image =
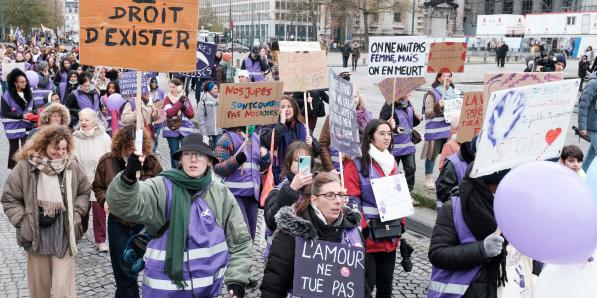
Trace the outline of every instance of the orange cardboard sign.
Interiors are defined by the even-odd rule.
[[[466,61],[467,47],[467,42],[440,42],[438,43],[432,43],[430,49],[427,71],[429,73],[448,72],[459,73],[464,72],[464,66]]]
[[[400,99],[416,89],[416,88],[425,84],[427,80],[423,77],[401,77],[397,78],[387,78],[380,82],[378,85],[387,103],[389,104]]]
[[[471,141],[474,136],[478,135],[482,127],[484,118],[483,116],[485,111],[484,96],[483,91],[479,91],[475,92],[465,92],[461,112],[460,119],[458,127],[457,142],[461,143]]]
[[[225,84],[221,85],[218,109],[217,126],[221,128],[226,128],[251,125],[266,125],[274,123],[278,120],[279,112],[279,101],[283,94],[283,82],[259,82],[247,83]]]
[[[81,64],[88,65],[101,65],[147,71],[172,72],[191,72],[195,71],[198,18],[198,0],[174,0],[166,1],[144,0],[86,0],[79,1],[80,35],[80,56]]]
[[[328,89],[329,85],[329,77],[327,64],[324,51],[317,52],[294,53],[290,52],[280,52],[278,55],[278,61],[280,80],[284,82],[284,92],[304,92],[312,90],[319,90]]]

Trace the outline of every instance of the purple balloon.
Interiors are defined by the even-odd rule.
[[[27,79],[32,89],[36,89],[38,87],[39,81],[39,75],[34,71],[30,70],[25,72]]]
[[[120,94],[116,93],[114,93],[108,97],[106,104],[107,108],[111,111],[115,111],[119,110],[126,101]]]
[[[495,215],[498,225],[506,239],[523,254],[532,258],[546,263],[557,264],[577,264],[586,261],[593,253],[597,245],[597,201],[593,198],[590,190],[577,174],[558,163],[543,161],[538,161],[523,165],[513,170],[501,181],[495,195],[494,208]]]

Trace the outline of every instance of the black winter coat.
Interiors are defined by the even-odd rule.
[[[328,94],[324,91],[310,91],[309,93],[312,98],[312,102],[309,106],[309,103],[307,112],[310,117],[325,117],[326,114],[324,102],[329,104],[329,98]],[[305,115],[304,108],[304,92],[296,92],[292,94],[292,95],[298,105],[302,115]]]
[[[443,205],[437,217],[436,224],[433,231],[428,256],[430,261],[433,266],[441,269],[458,271],[470,269],[481,264],[481,270],[476,278],[469,287],[463,298],[493,298],[497,297],[497,282],[488,285],[487,271],[484,267],[486,260],[482,240],[467,244],[461,245],[459,239],[454,222],[453,217],[452,203],[451,200]]]
[[[275,216],[282,207],[290,206],[299,200],[300,196],[299,190],[298,192],[289,187],[292,179],[293,178],[289,178],[289,181],[287,181],[278,186],[274,187],[269,194],[266,200],[264,212],[265,221],[266,225],[271,231],[275,231],[277,227],[275,220]]]
[[[340,242],[344,229],[350,229],[360,225],[361,217],[359,213],[347,208],[344,209],[344,217],[341,221],[334,224],[336,228],[334,233],[327,233],[327,236],[322,236],[321,232],[312,221],[314,220],[321,221],[316,216],[312,216],[312,210],[299,216],[295,214],[293,208],[288,206],[281,209],[276,217],[279,230],[275,233],[264,272],[263,281],[260,288],[262,294],[261,298],[275,298],[286,297],[289,292],[293,287],[294,262],[295,252],[295,237],[302,237],[306,239],[316,239],[333,242]],[[365,282],[365,294],[367,298],[371,297],[370,292]]]

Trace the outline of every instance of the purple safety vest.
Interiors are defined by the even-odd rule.
[[[426,121],[424,137],[425,141],[432,141],[441,139],[445,139],[449,138],[451,134],[449,129],[451,129],[450,124],[445,121],[443,113],[435,117]],[[433,94],[435,98],[435,103],[439,102],[441,98],[441,94],[435,89],[433,89]]]
[[[36,107],[40,107],[44,105],[49,100],[47,100],[50,93],[52,93],[52,90],[36,89],[32,90],[32,94],[34,103]]]
[[[200,194],[194,194],[197,198],[192,202],[189,214],[189,226],[186,245],[183,268],[183,276],[187,286],[183,289],[178,289],[176,285],[172,283],[165,271],[165,261],[169,230],[168,228],[162,236],[153,239],[148,243],[146,252],[144,256],[145,266],[142,289],[143,297],[190,297],[192,291],[195,297],[214,297],[220,294],[229,257],[229,253],[224,230],[217,223],[214,213]],[[170,217],[169,212],[172,200],[172,182],[164,177],[166,189],[166,217],[168,221]]]
[[[188,119],[181,111],[180,115],[182,118],[182,124],[179,129],[173,131],[169,129],[167,125],[164,125],[162,132],[163,138],[172,138],[185,137],[197,131],[191,120]],[[186,108],[193,108],[189,101],[185,101]]]
[[[428,298],[458,298],[463,296],[466,292],[468,288],[477,276],[482,266],[477,266],[467,270],[457,271],[441,269],[433,266],[428,292]],[[452,197],[453,218],[457,234],[459,238],[460,244],[466,244],[478,241],[477,240],[465,223],[462,212],[460,197]]]
[[[5,133],[8,139],[17,139],[26,137],[29,129],[33,128],[34,124],[28,121],[21,119],[11,119],[2,117],[1,120],[3,124]],[[33,110],[34,104],[33,100],[29,102],[26,106],[25,110],[21,109],[20,104],[19,106],[7,90],[3,96],[3,100],[12,108],[12,112],[16,112],[21,116],[27,113],[31,113]]]
[[[89,108],[95,111],[95,112],[99,112],[100,104],[99,96],[100,95],[95,92],[93,92],[93,103],[91,100],[88,95],[84,93],[80,90],[76,90],[72,92],[75,96],[78,105],[80,110],[87,108]]]
[[[61,102],[62,103],[64,104],[65,103],[67,94],[65,94],[66,92],[66,82],[63,82],[59,84],[59,94]]]
[[[456,171],[457,179],[459,185],[460,183],[464,177],[468,166],[468,163],[460,159],[459,154],[455,153],[446,158],[453,164]]]
[[[247,153],[247,160],[235,171],[223,179],[223,183],[232,193],[236,197],[252,197],[258,200],[260,196],[261,175],[260,171],[260,162],[261,158],[259,136],[254,132],[251,137],[250,148],[243,148]],[[245,140],[239,133],[232,131],[226,131],[225,133],[229,135],[232,140],[235,155],[238,152]]]
[[[260,65],[259,61],[257,59],[254,63],[251,58],[248,57],[244,59],[245,68],[249,73],[250,82],[251,81],[258,82],[265,81],[265,77]]]
[[[398,123],[405,129],[405,133],[399,134],[393,132],[393,148],[392,152],[394,156],[402,156],[409,155],[415,153],[416,149],[414,144],[411,139],[412,131],[412,125],[414,121],[414,112],[413,107],[409,105],[406,112],[398,108],[395,108],[394,113]]]
[[[335,148],[331,146],[329,146],[328,149],[332,163],[336,171],[340,172],[340,166],[339,151]]]
[[[373,190],[371,184],[371,179],[381,178],[385,177],[379,174],[373,165],[373,160],[370,166],[369,177],[363,176],[362,171],[361,159],[353,159],[359,176],[361,191],[361,198],[356,198],[351,196],[349,199],[349,206],[353,208],[360,204],[360,208],[367,219],[375,218],[379,218],[379,213]]]

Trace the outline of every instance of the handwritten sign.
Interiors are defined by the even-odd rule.
[[[492,93],[488,101],[487,111],[481,132],[479,136],[480,140],[471,177],[478,177],[490,174],[500,170],[507,169],[535,160],[543,160],[558,157],[564,144],[577,93],[580,79],[546,83],[498,91]]]
[[[120,74],[119,81],[119,85],[122,97],[125,98],[133,98],[137,96],[137,78],[136,71],[128,71]],[[142,75],[142,95],[148,94],[148,89],[149,81],[153,78],[157,76],[157,73],[153,72],[144,72]]]
[[[380,216],[382,222],[403,218],[414,214],[414,209],[410,193],[406,179],[404,175],[393,175],[375,179],[371,179],[371,184],[377,204]]]
[[[429,55],[427,71],[428,73],[449,72],[464,72],[464,68],[467,52],[467,42],[440,42],[438,43],[432,43]]]
[[[305,42],[285,41],[279,41],[279,45],[281,53],[282,52],[301,52],[305,51],[310,52],[317,51],[321,51],[321,47],[319,42]]]
[[[417,77],[413,78],[409,77],[404,77],[400,78],[387,78],[381,81],[378,86],[382,93],[386,101],[386,103],[390,104],[394,101],[396,101],[404,97],[409,93],[413,91],[418,87],[426,84],[426,79],[423,77]]]
[[[218,111],[217,124],[219,128],[226,128],[253,125],[265,125],[274,123],[278,120],[279,110],[279,100],[283,94],[283,82],[255,82],[253,83],[247,83],[225,84],[221,85]]]
[[[278,60],[280,80],[284,82],[284,92],[304,92],[310,90],[320,90],[327,89],[329,85],[328,71],[327,64],[324,52],[320,51],[319,52],[297,53],[281,52],[278,56]]]
[[[7,76],[11,71],[15,69],[19,69],[25,72],[25,64],[24,62],[21,62],[17,63],[2,63],[2,79],[5,81],[7,81]]]
[[[356,115],[356,103],[353,97],[353,85],[349,82],[336,75],[330,68],[329,75],[330,86],[329,91],[329,122],[330,128],[331,146],[344,153],[352,157],[362,157],[359,138],[358,125]]]
[[[451,123],[451,119],[452,115],[456,112],[460,112],[462,107],[463,101],[461,98],[454,98],[456,99],[444,100],[444,116],[447,123]]]
[[[359,298],[364,297],[365,282],[365,252],[364,248],[340,243],[335,243],[324,241],[306,240],[297,236],[296,240],[293,283],[293,296],[302,297],[314,297],[328,298],[332,297],[353,298]]]
[[[81,64],[88,65],[102,65],[150,71],[167,71],[191,72],[195,71],[195,44],[197,39],[198,17],[198,1],[186,0],[156,1],[124,0],[86,0],[79,1],[80,39],[80,56]]]
[[[217,45],[211,43],[207,43],[199,41],[197,42],[196,61],[196,71],[191,73],[182,73],[180,74],[186,77],[201,78],[211,78],[215,61],[215,56],[217,49]]]
[[[491,93],[495,92],[495,91],[530,85],[563,80],[564,74],[562,73],[540,73],[536,72],[528,73],[510,73],[490,74],[486,74],[484,78],[484,98],[488,99]],[[485,107],[487,107],[487,102],[485,102]]]
[[[462,143],[471,141],[480,131],[483,124],[483,117],[485,110],[484,99],[484,95],[482,91],[476,92],[465,92],[461,110],[460,121],[458,127],[457,142]]]
[[[368,70],[369,76],[382,77],[421,77],[425,75],[424,70],[426,62],[426,55],[429,49],[429,45],[427,37],[419,36],[383,36],[375,37],[373,36],[369,38]]]

